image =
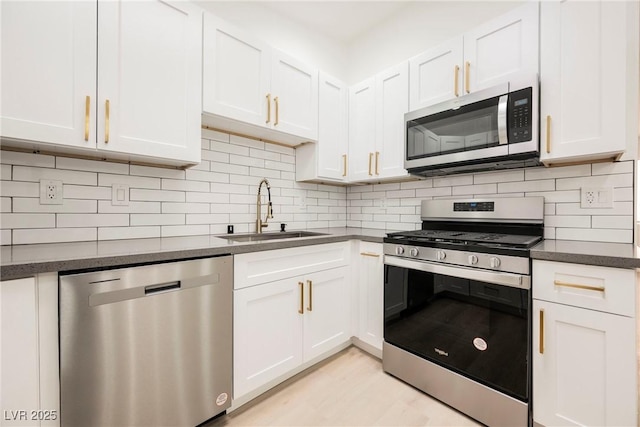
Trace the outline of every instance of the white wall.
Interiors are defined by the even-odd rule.
[[[310,30],[304,26],[254,1],[201,1],[195,2],[208,11],[238,27],[251,32],[271,45],[291,55],[307,64],[318,68],[342,80],[347,80],[349,63],[348,55],[348,48],[336,40]]]

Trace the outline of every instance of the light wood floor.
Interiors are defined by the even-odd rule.
[[[384,372],[380,361],[357,348],[352,346],[314,367],[289,380],[235,411],[211,422],[205,427],[240,426],[481,426],[473,420]]]

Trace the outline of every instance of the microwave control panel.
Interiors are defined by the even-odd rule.
[[[509,143],[514,143],[530,141],[532,137],[532,88],[527,88],[513,92],[509,94],[509,112],[508,117]]]

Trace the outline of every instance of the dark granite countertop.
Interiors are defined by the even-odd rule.
[[[344,241],[355,239],[382,243],[383,238],[388,231],[373,229],[351,228],[329,228],[308,230],[326,235],[255,242],[232,242],[219,235],[206,235],[181,237],[62,243],[4,246],[0,247],[0,280],[8,280],[31,276],[38,273],[66,271],[186,259],[190,258],[253,252]]]
[[[7,246],[0,247],[0,281],[27,277],[39,273],[91,269],[154,262],[159,262],[201,257],[253,252],[345,241],[354,239],[382,243],[383,239],[388,231],[375,229],[348,228],[309,229],[325,235],[254,242],[232,242],[221,236],[209,235],[182,237],[63,243]],[[640,256],[637,246],[630,244],[553,240],[545,240],[530,250],[533,259],[631,269],[640,268]]]
[[[599,266],[632,269],[640,268],[640,259],[638,247],[632,244],[612,243],[581,241],[553,240],[545,240],[531,249],[531,258],[533,259],[572,263]]]

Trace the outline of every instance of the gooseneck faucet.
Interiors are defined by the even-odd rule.
[[[256,233],[262,233],[262,229],[265,227],[269,227],[267,223],[268,219],[273,218],[272,205],[271,199],[270,186],[269,181],[264,177],[259,184],[258,188],[257,199],[257,212],[256,229]],[[268,194],[268,198],[267,213],[264,222],[262,222],[261,217],[261,189],[263,184],[265,183]]]

